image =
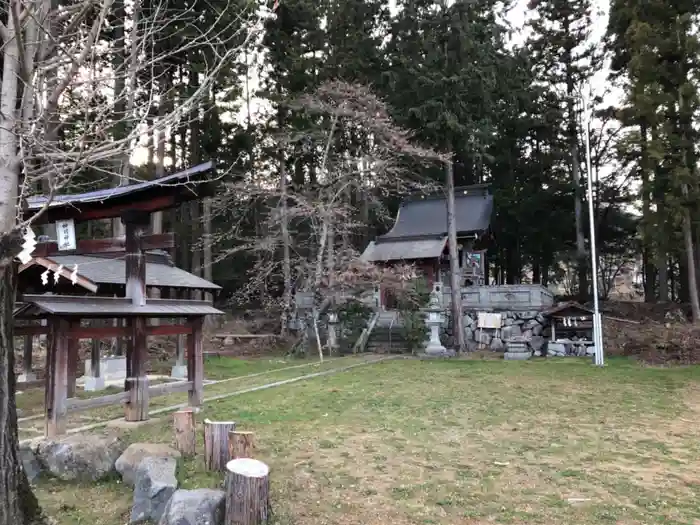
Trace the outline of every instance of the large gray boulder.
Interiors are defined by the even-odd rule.
[[[21,461],[29,482],[32,483],[37,479],[41,472],[42,468],[34,450],[29,444],[22,444],[19,449]]]
[[[181,457],[180,452],[170,446],[163,444],[141,443],[130,444],[117,460],[115,464],[115,468],[120,474],[124,483],[129,486],[135,486],[136,471],[142,460],[148,457],[167,457],[177,459]]]
[[[490,344],[490,350],[500,352],[505,350],[505,345],[501,339],[497,337],[493,337]]]
[[[140,524],[148,521],[159,522],[171,497],[176,490],[178,483],[176,477],[177,460],[171,457],[146,457],[141,462],[136,470],[133,502],[129,524]]]
[[[520,326],[514,323],[513,325],[502,328],[502,339],[505,341],[515,337],[519,337],[523,334]]]
[[[545,338],[541,336],[534,336],[534,335],[529,339],[529,344],[533,351],[537,352],[541,352],[542,349],[545,343]]]
[[[166,507],[158,525],[221,525],[224,519],[225,505],[225,494],[222,490],[206,489],[196,489],[194,490],[177,490],[172,496]]]
[[[39,443],[36,452],[36,456],[43,467],[52,475],[62,480],[87,482],[100,480],[107,477],[114,472],[115,462],[124,450],[125,445],[117,436],[86,435],[76,434],[59,439],[50,439]]]

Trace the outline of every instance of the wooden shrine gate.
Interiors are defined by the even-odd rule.
[[[172,235],[148,235],[152,213],[211,195],[213,188],[206,177],[213,165],[208,163],[186,171],[154,180],[107,190],[56,197],[48,206],[41,218],[44,222],[71,219],[76,223],[96,219],[121,218],[125,228],[125,238],[97,241],[105,245],[123,245],[125,249],[126,292],[124,298],[65,295],[23,295],[15,309],[15,318],[21,320],[47,319],[47,326],[15,326],[16,335],[47,334],[47,357],[45,383],[45,435],[52,437],[65,432],[65,415],[71,411],[124,403],[126,421],[142,421],[148,419],[149,397],[183,391],[189,392],[189,405],[200,406],[202,399],[203,375],[202,329],[205,316],[223,314],[207,301],[172,299],[147,299],[145,249],[171,247]],[[90,399],[68,399],[69,376],[77,369],[79,339],[84,338],[98,338],[124,336],[128,340],[126,353],[127,375],[124,392]],[[172,335],[187,334],[187,380],[183,382],[149,386],[145,367],[148,357],[147,336],[152,335]],[[103,327],[83,327],[81,321],[95,319],[125,319],[127,326]],[[187,322],[179,325],[149,325],[149,319],[176,319],[185,318]],[[48,200],[40,197],[28,200],[27,211],[31,213],[45,206]],[[99,356],[93,356],[93,366],[99,366]]]

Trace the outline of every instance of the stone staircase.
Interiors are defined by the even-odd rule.
[[[374,329],[369,337],[366,350],[370,352],[381,353],[406,353],[408,350],[405,339],[401,333],[400,322],[398,312],[391,310],[381,311]]]

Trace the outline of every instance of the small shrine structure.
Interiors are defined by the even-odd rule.
[[[30,215],[43,210],[36,223],[51,223],[68,220],[77,223],[91,220],[120,218],[125,227],[124,238],[80,241],[78,252],[94,254],[118,248],[123,250],[123,297],[85,295],[20,293],[14,314],[16,320],[15,335],[47,335],[47,354],[45,379],[45,436],[53,437],[66,431],[66,414],[70,412],[123,403],[126,421],[142,421],[148,419],[150,397],[188,391],[189,406],[201,406],[203,383],[203,327],[205,316],[223,314],[209,301],[178,298],[147,299],[147,282],[158,283],[159,275],[148,275],[147,250],[172,249],[174,242],[173,234],[149,234],[152,213],[173,208],[183,203],[214,195],[212,180],[213,164],[209,162],[172,175],[131,185],[79,194],[29,198],[24,213]],[[121,393],[86,399],[68,398],[68,390],[74,383],[78,360],[78,343],[80,339],[99,339],[120,336],[127,340],[126,357],[127,378]],[[187,380],[150,386],[146,371],[148,354],[147,337],[156,335],[186,335]],[[86,275],[79,275],[80,263],[72,267],[50,259],[52,246],[42,247],[27,265],[42,267],[57,273],[59,281],[63,278],[89,292],[97,293],[100,283]],[[91,356],[91,373],[100,376],[100,354]],[[185,319],[175,324],[154,324],[155,319]],[[103,326],[85,326],[95,320],[118,320]],[[36,324],[36,320],[46,320],[45,326]],[[114,262],[104,258],[105,267]],[[120,288],[120,282],[111,283]]]
[[[437,283],[442,283],[444,288],[449,286],[449,258],[446,198],[444,194],[408,198],[400,206],[394,226],[390,231],[370,242],[361,256],[363,261],[389,266],[404,262],[414,264],[427,280],[430,287]],[[488,183],[457,188],[455,192],[455,216],[459,250],[460,279],[461,287],[485,284],[487,267],[486,250],[480,248],[481,242],[489,228],[493,209],[493,200]],[[392,299],[387,292],[380,290],[379,306],[391,308]]]

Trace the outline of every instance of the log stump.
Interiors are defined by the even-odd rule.
[[[173,413],[173,424],[176,449],[184,456],[195,456],[196,448],[195,444],[196,440],[196,431],[195,412],[191,409],[185,409]]]
[[[235,430],[235,422],[231,421],[227,422],[215,422],[207,419],[204,423],[205,464],[205,468],[210,471],[224,471],[229,460],[229,449],[228,438],[229,432]]]
[[[231,460],[241,458],[251,458],[254,447],[254,432],[249,432],[235,431],[229,431],[229,457]]]
[[[260,525],[268,522],[271,516],[269,500],[269,468],[265,463],[251,458],[238,458],[227,463],[226,468],[225,490],[226,496],[225,516],[224,525]]]

